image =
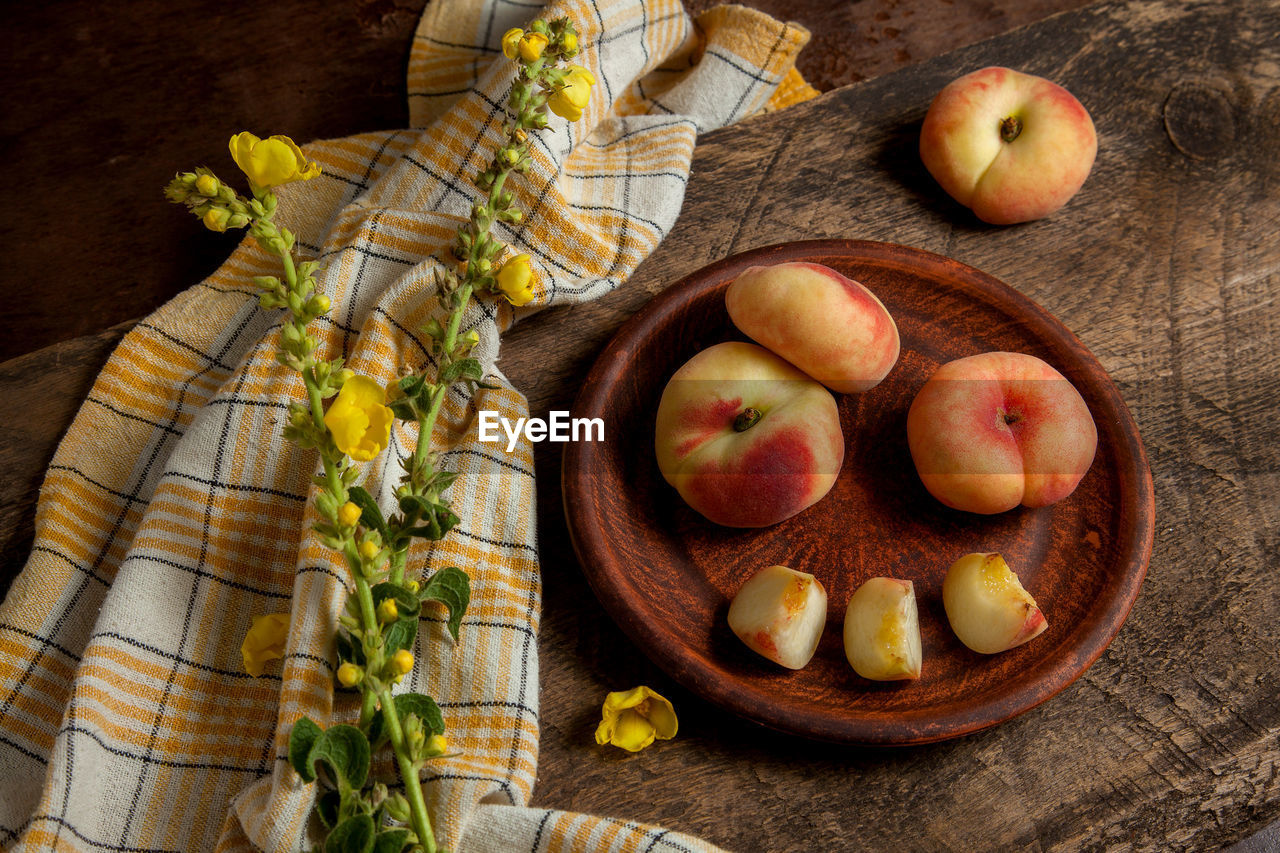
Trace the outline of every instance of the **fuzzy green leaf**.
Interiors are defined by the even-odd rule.
[[[358,814],[348,818],[337,825],[325,841],[324,849],[325,853],[372,853],[374,848],[376,829],[373,819],[367,814]]]
[[[341,800],[341,793],[336,790],[328,790],[316,800],[316,811],[326,829],[331,830],[337,824],[340,812]]]
[[[414,526],[405,531],[409,535],[435,541],[442,539],[460,520],[446,502],[426,503],[428,508],[422,515],[423,524]]]
[[[363,487],[355,486],[348,489],[348,499],[361,509],[361,521],[366,527],[377,530],[386,537],[387,531],[387,523],[379,507],[370,494]]]
[[[385,830],[377,835],[373,849],[374,853],[400,853],[409,842],[410,831],[402,828]]]
[[[405,421],[416,421],[419,417],[411,398],[402,398],[390,403],[389,407],[396,418]]]
[[[458,567],[447,567],[436,572],[420,590],[419,597],[424,601],[436,601],[444,605],[449,610],[448,629],[456,642],[459,636],[461,622],[470,601],[470,577]]]
[[[344,629],[336,635],[336,647],[339,665],[344,662],[351,662],[361,667],[365,666],[366,658],[362,644],[354,641]]]
[[[296,721],[290,733],[288,750],[290,764],[304,781],[309,783],[314,781],[316,777],[313,767],[308,760],[308,756],[315,742],[322,735],[322,729],[313,721],[309,717],[303,716]]]
[[[440,372],[438,380],[441,384],[451,384],[461,379],[476,381],[483,379],[483,368],[478,360],[471,357],[466,357],[453,362],[444,367]]]
[[[422,722],[424,732],[429,736],[435,734],[444,734],[445,726],[442,711],[431,697],[416,693],[405,693],[394,697],[395,710],[402,724],[409,714],[416,714]],[[373,720],[369,730],[369,740],[375,744],[380,744],[386,736],[384,718],[380,713]]]
[[[371,757],[370,745],[364,733],[353,725],[339,724],[326,729],[314,742],[307,756],[307,763],[311,768],[318,762],[325,762],[335,783],[340,790],[354,789],[359,790],[364,784],[368,775]]]
[[[410,618],[401,618],[389,624],[383,631],[384,653],[389,656],[402,649],[412,648],[416,637],[419,622],[415,611]]]
[[[375,608],[383,601],[390,598],[394,599],[401,618],[416,618],[422,606],[417,596],[398,584],[387,582],[382,582],[373,586],[370,591]]]

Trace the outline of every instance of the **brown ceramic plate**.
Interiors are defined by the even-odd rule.
[[[1119,630],[1138,593],[1151,552],[1154,528],[1153,486],[1140,435],[1118,391],[1099,363],[1070,331],[1042,308],[989,275],[945,257],[893,244],[831,240],[793,243],[753,250],[710,265],[667,289],[623,326],[595,363],[582,388],[573,415],[604,418],[606,441],[569,444],[564,455],[564,497],[570,532],[584,572],[609,614],[660,667],[688,689],[734,712],[778,730],[833,741],[878,745],[927,743],[970,733],[1009,719],[1058,693],[1098,658]],[[658,471],[654,454],[654,413],[666,380],[687,359],[710,344],[742,338],[725,314],[724,291],[734,276],[751,265],[794,260],[823,263],[866,285],[884,302],[899,326],[903,353],[888,379],[867,394],[838,397],[847,449],[843,470],[833,490],[813,507],[772,528],[745,530],[715,526],[687,507]],[[991,350],[1019,351],[1041,357],[1061,371],[1083,395],[1099,428],[1098,456],[1074,494],[1055,505],[985,517],[949,510],[926,493],[915,472],[906,442],[905,419],[912,398],[934,369],[951,359]],[[792,673],[750,652],[726,626],[727,603],[751,572],[775,563],[814,574],[828,589],[828,622],[816,656],[806,668]],[[1047,615],[1049,629],[1029,644],[993,657],[972,653],[953,636],[941,603],[941,579],[952,560],[971,551],[1001,551]],[[873,575],[913,579],[917,590],[924,655],[923,676],[917,682],[874,683],[857,677],[843,657],[842,620],[849,596]]]

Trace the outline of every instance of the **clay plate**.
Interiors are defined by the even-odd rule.
[[[1154,524],[1153,483],[1137,429],[1113,382],[1076,337],[1048,312],[991,276],[953,260],[909,247],[862,241],[810,241],[756,249],[710,265],[667,289],[624,325],[601,354],[581,389],[574,416],[604,418],[606,441],[570,443],[564,455],[563,488],[569,529],[583,570],[608,613],[658,665],[686,688],[727,709],[775,729],[830,741],[877,745],[928,743],[970,733],[1008,719],[1055,695],[1084,671],[1116,636],[1138,593],[1151,552]],[[847,450],[841,476],[828,496],[798,516],[768,529],[744,530],[717,527],[687,507],[660,475],[654,457],[654,412],[671,373],[699,350],[724,340],[745,339],[730,323],[724,307],[724,289],[737,274],[751,265],[794,260],[826,264],[870,287],[894,316],[903,342],[900,361],[886,380],[866,395],[838,397]],[[933,370],[948,360],[990,350],[1020,351],[1041,357],[1061,371],[1082,393],[1099,428],[1098,454],[1075,494],[1053,506],[986,517],[949,510],[927,494],[915,473],[904,434],[909,403]],[[770,563],[814,573],[829,591],[828,625],[814,660],[802,671],[784,671],[745,648],[726,626],[727,603],[747,576]],[[970,652],[951,633],[941,602],[941,581],[950,561],[970,551],[1001,551],[1047,615],[1049,630],[1023,647],[992,657]],[[864,579],[880,575],[915,581],[924,649],[923,677],[917,682],[875,683],[857,677],[843,657],[842,620],[849,597]]]

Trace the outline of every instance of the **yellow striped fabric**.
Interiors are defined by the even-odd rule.
[[[246,241],[213,276],[182,294],[130,331],[99,377],[54,458],[42,488],[33,553],[0,610],[0,848],[18,850],[127,851],[306,850],[315,786],[302,785],[285,760],[288,731],[303,713],[325,725],[357,717],[352,693],[334,691],[332,640],[349,584],[343,564],[309,532],[316,513],[306,500],[318,458],[281,440],[287,402],[300,396],[301,381],[274,361],[282,317],[258,308],[251,277],[275,273],[273,260]],[[533,257],[539,284],[535,302],[521,310],[487,299],[468,310],[462,327],[481,336],[475,352],[497,389],[449,395],[433,441],[459,476],[449,494],[462,523],[441,542],[415,545],[409,565],[423,576],[455,564],[472,576],[473,599],[456,646],[446,632],[443,612],[424,611],[414,671],[402,687],[436,696],[445,713],[452,756],[432,763],[423,778],[441,842],[454,851],[700,851],[714,849],[697,839],[627,821],[533,808],[539,726],[537,640],[540,610],[532,450],[526,442],[511,452],[477,441],[476,411],[491,408],[512,419],[527,414],[526,401],[495,369],[500,334],[520,316],[548,305],[590,300],[620,285],[676,222],[697,134],[813,95],[793,66],[808,33],[739,6],[714,9],[692,22],[678,0],[565,0],[543,10],[527,0],[432,0],[415,35],[409,70],[411,129],[364,134],[307,146],[325,175],[282,189],[278,221],[297,232],[301,251],[324,262],[321,284],[334,309],[312,327],[326,357],[344,354],[352,368],[383,381],[432,363],[420,327],[442,313],[432,279],[476,193],[469,181],[492,153],[513,67],[497,49],[503,32],[537,14],[572,17],[580,33],[581,59],[599,81],[582,122],[557,120],[535,137],[533,168],[509,184],[528,216],[524,225],[495,227],[499,238]],[[238,647],[255,616],[292,613],[285,659],[255,680],[244,673]],[[398,471],[390,453],[365,466],[374,497],[391,507]],[[419,437],[398,423],[391,449],[407,454]],[[374,759],[375,774],[396,778],[386,755]]]

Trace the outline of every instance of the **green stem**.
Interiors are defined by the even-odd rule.
[[[397,585],[402,585],[404,580],[407,554],[407,546],[405,549],[392,551],[389,560],[389,573],[388,580]]]
[[[363,628],[361,642],[366,654],[365,667],[366,673],[377,673],[383,665],[382,640],[371,593],[371,588],[360,571],[352,571],[355,578],[356,596],[359,604]],[[361,728],[366,728],[377,712],[377,692],[367,683],[362,683],[362,701],[360,721]],[[372,647],[365,639],[371,636],[377,637],[377,643]]]
[[[436,853],[437,847],[420,782],[417,768],[410,758],[406,747],[403,730],[389,688],[383,687],[379,694],[384,721],[395,754],[402,778],[405,784],[406,795],[410,808],[410,823],[426,853]]]
[[[419,439],[413,455],[413,468],[417,469],[425,459],[430,446],[430,440],[447,390],[447,386],[439,386],[433,395],[429,409],[419,421]],[[451,314],[442,345],[442,351],[450,358],[456,345],[462,316],[471,298],[475,283],[467,282],[460,287],[457,306]]]

